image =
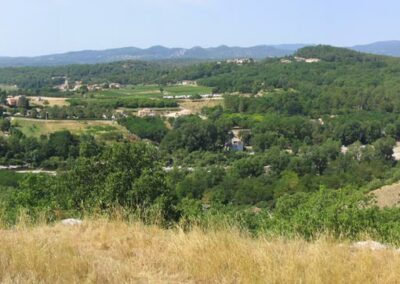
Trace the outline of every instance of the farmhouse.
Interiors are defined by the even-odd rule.
[[[231,139],[231,149],[235,151],[244,151],[244,144],[242,140],[239,138],[235,137]]]
[[[6,104],[11,107],[16,107],[18,103],[19,97],[8,97],[6,101]]]

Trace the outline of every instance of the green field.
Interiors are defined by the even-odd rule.
[[[174,96],[179,95],[183,95],[206,94],[211,93],[212,89],[208,87],[200,86],[182,86],[178,85],[168,86],[163,87],[163,93],[161,93],[159,85],[139,85],[137,86],[130,86],[117,90],[106,90],[99,92],[92,93],[95,98],[121,98],[119,97],[128,98],[162,98],[163,95]]]
[[[39,137],[42,135],[47,135],[56,131],[67,130],[74,134],[90,134],[104,140],[108,140],[112,138],[127,134],[128,132],[125,128],[112,121],[91,120],[87,121],[77,120],[42,120],[18,118],[14,118],[12,123],[28,137]]]

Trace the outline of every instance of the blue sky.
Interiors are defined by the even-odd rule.
[[[0,0],[0,56],[36,55],[86,49],[101,49],[130,46],[147,47],[158,44],[170,47],[190,47],[198,45],[206,47],[222,45],[249,46],[261,44],[300,43],[321,43],[346,46],[384,40],[400,39],[400,1],[395,0],[247,0]]]

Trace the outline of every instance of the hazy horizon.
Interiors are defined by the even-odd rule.
[[[89,0],[85,1],[71,0],[38,0],[34,3],[21,0],[1,0],[2,14],[0,21],[0,36],[3,40],[0,46],[0,56],[33,56],[85,50],[100,50],[125,47],[133,47],[146,48],[157,45],[172,47],[190,48],[195,46],[214,47],[222,45],[246,47],[260,45],[272,45],[297,43],[312,44],[327,44],[344,47],[383,41],[400,39],[400,34],[397,29],[400,24],[400,19],[396,14],[400,7],[400,3],[393,0],[367,1],[356,0],[351,2],[340,0],[330,3],[314,0],[303,0],[263,1],[249,0],[245,2],[237,0],[151,0],[141,1],[115,0],[111,2],[104,0]]]

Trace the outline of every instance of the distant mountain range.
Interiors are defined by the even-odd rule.
[[[371,44],[362,45],[358,45],[351,48],[355,50],[362,52],[375,54],[391,56],[400,57],[400,41],[384,41],[380,42],[376,42]]]
[[[222,46],[211,48],[194,47],[189,49],[181,48],[169,48],[161,46],[155,46],[145,49],[131,47],[103,50],[88,50],[32,57],[0,57],[0,67],[33,66],[48,66],[78,64],[92,64],[128,60],[142,60],[144,61],[190,59],[201,60],[222,60],[238,58],[245,58],[262,59],[270,57],[280,57],[294,54],[299,49],[306,46],[306,44],[283,44],[279,45],[262,45],[251,47],[234,47]],[[379,42],[366,45],[360,45],[349,48],[354,50],[376,54],[394,56],[400,56],[400,41],[388,41],[384,42]]]

